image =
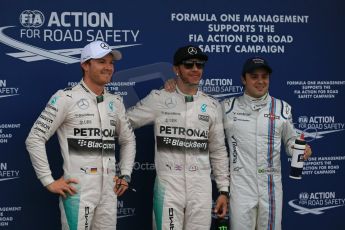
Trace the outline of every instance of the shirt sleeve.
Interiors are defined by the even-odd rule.
[[[295,140],[297,137],[297,133],[294,127],[293,122],[292,116],[291,107],[290,105],[283,101],[282,102],[282,115],[286,120],[284,123],[283,129],[282,132],[282,138],[285,148],[287,155],[292,156],[293,152],[292,146],[294,145]]]
[[[126,175],[130,176],[131,175],[134,164],[135,157],[136,151],[136,147],[135,136],[128,118],[126,114],[125,108],[123,103],[122,98],[118,97],[118,116],[116,128],[116,132],[117,134],[120,147],[120,162],[119,164],[121,172],[121,175]]]
[[[158,99],[157,99],[160,95],[160,91],[156,90],[153,90],[152,92],[143,99],[136,104],[136,105],[132,107],[127,110],[127,115],[129,119],[131,124],[134,129],[139,128],[146,125],[151,124],[154,122],[156,116],[155,111],[156,111],[155,106],[157,105]]]
[[[47,156],[46,149],[46,143],[64,121],[66,115],[66,111],[68,100],[64,91],[60,90],[52,96],[47,104],[45,108],[41,113],[35,122],[25,142],[27,150],[29,153],[31,161],[37,176],[43,185],[46,186],[54,182],[50,168]]]
[[[223,114],[222,109],[219,103],[217,101],[216,108],[215,117],[210,126],[209,139],[209,145],[210,159],[212,167],[214,177],[217,185],[218,191],[229,191],[229,160],[225,144],[225,138],[223,124]]]

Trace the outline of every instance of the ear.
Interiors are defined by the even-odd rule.
[[[173,70],[177,77],[178,75],[179,77],[179,71],[180,73],[178,66],[173,66]]]
[[[81,67],[84,71],[85,72],[87,72],[89,68],[89,64],[91,64],[87,61],[83,63],[82,62]]]
[[[241,76],[241,81],[243,85],[246,85],[246,80],[244,76]]]

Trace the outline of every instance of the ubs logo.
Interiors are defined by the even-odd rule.
[[[80,109],[84,110],[88,108],[89,106],[89,102],[85,99],[80,99],[77,104]]]

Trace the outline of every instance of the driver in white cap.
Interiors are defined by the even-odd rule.
[[[110,93],[106,91],[105,85],[110,82],[114,71],[114,61],[121,60],[121,52],[113,50],[104,41],[94,41],[84,47],[81,54],[81,65],[83,72],[83,78],[80,83],[73,87],[57,91],[51,98],[34,124],[26,141],[27,150],[30,154],[31,160],[37,175],[43,185],[51,192],[60,195],[60,205],[62,225],[62,229],[67,230],[91,229],[96,230],[112,230],[116,229],[117,196],[122,195],[128,187],[135,157],[135,137],[125,114],[125,108],[121,97]],[[63,167],[64,175],[58,179],[53,179],[47,156],[45,144],[56,131],[57,133],[64,162]],[[115,176],[115,137],[118,137],[118,141],[121,147],[120,154],[121,160],[119,164],[121,175]]]

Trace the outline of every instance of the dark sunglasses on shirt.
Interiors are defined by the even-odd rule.
[[[187,69],[191,69],[195,66],[194,65],[199,69],[203,69],[205,65],[205,61],[197,61],[185,60],[187,61],[182,61],[182,65]]]

